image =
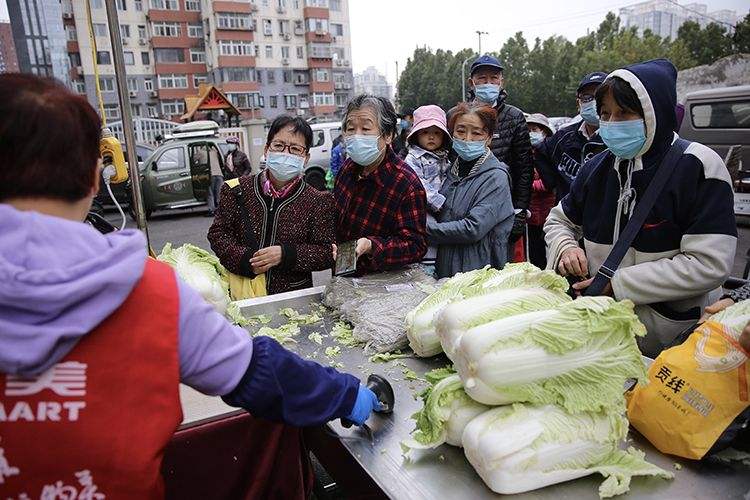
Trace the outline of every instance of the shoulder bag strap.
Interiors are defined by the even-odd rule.
[[[656,173],[647,188],[643,196],[637,203],[632,216],[623,230],[613,248],[597,272],[592,283],[586,290],[585,295],[590,296],[601,295],[605,287],[611,280],[632,243],[639,232],[656,201],[674,170],[678,161],[690,143],[683,139],[677,138],[670,148],[661,162]]]

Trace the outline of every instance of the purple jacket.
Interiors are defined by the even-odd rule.
[[[0,204],[0,358],[0,373],[37,376],[56,363],[75,347],[78,341],[119,308],[141,278],[147,256],[144,236],[138,230],[126,230],[103,235],[88,225],[28,211],[20,211],[6,204]],[[256,416],[285,421],[294,425],[312,425],[348,415],[353,407],[359,385],[356,378],[299,358],[267,337],[252,338],[244,329],[232,325],[189,286],[178,279],[179,307],[179,356],[181,381],[208,395],[233,395],[229,403],[247,408]]]

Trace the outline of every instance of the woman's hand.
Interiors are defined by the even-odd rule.
[[[582,295],[585,290],[590,286],[594,278],[590,278],[583,281],[578,282],[573,284],[572,287],[576,292],[578,296]],[[602,292],[601,296],[613,296],[613,290],[610,282],[608,282]]]
[[[367,238],[358,238],[355,249],[355,254],[357,258],[361,257],[361,256],[370,254],[372,251],[372,241]]]
[[[588,262],[584,250],[579,247],[573,247],[563,251],[558,266],[558,272],[563,276],[570,276],[586,277],[588,274]],[[590,280],[586,280],[590,283]]]
[[[250,260],[250,262],[254,274],[258,275],[267,271],[271,268],[280,264],[282,256],[282,247],[277,245],[264,248],[256,252]]]
[[[701,323],[706,321],[710,316],[719,312],[736,303],[732,298],[724,298],[706,307],[703,315],[700,320]]]

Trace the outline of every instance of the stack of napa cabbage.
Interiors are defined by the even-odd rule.
[[[668,478],[671,474],[646,462],[641,451],[620,449],[628,429],[622,388],[628,379],[646,380],[646,372],[635,338],[646,333],[633,311],[633,303],[605,297],[584,297],[573,301],[564,294],[568,284],[563,278],[525,263],[507,265],[502,271],[485,269],[457,275],[421,304],[407,318],[412,346],[418,354],[435,353],[442,349],[455,364],[457,373],[444,369],[427,375],[432,385],[421,394],[425,406],[413,416],[417,424],[411,438],[403,443],[404,449],[433,448],[445,443],[463,447],[467,458],[488,486],[497,493],[519,493],[599,472],[607,477],[599,492],[602,498],[625,492],[633,475],[655,475]]]

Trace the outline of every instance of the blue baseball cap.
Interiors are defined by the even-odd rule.
[[[483,67],[490,67],[495,68],[501,71],[505,70],[503,66],[498,59],[492,56],[486,54],[481,56],[474,61],[471,66],[470,75],[473,75],[478,68]]]
[[[586,86],[593,84],[599,85],[602,84],[608,75],[608,73],[602,72],[592,72],[594,73],[587,74],[581,81],[577,89],[577,93],[579,92]]]

